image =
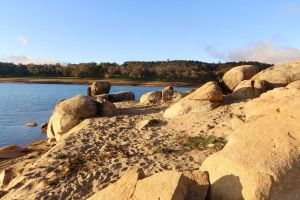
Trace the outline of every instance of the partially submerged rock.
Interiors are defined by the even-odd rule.
[[[221,89],[218,85],[217,83],[212,81],[205,84],[195,91],[182,99],[178,102],[173,105],[165,111],[164,116],[166,118],[171,118],[189,113],[190,112],[194,112],[201,113],[215,108],[220,105],[223,99],[223,97]]]
[[[259,72],[259,68],[257,66],[251,65],[244,65],[242,66],[234,67],[225,73],[222,79],[224,84],[225,84],[232,92],[235,88],[241,81],[250,79],[256,74]]]
[[[31,122],[26,122],[25,124],[26,126],[35,127],[38,125],[35,121],[29,121]]]
[[[0,159],[7,159],[14,158],[22,156],[26,154],[27,150],[23,148],[16,145],[9,145],[7,146],[1,147],[0,150]]]
[[[245,111],[246,115],[246,122],[236,127],[224,149],[207,158],[199,169],[203,171],[208,171],[211,183],[210,190],[210,199],[221,199],[225,200],[238,199],[253,200],[268,199],[272,200],[283,199],[298,199],[300,195],[300,190],[299,186],[300,174],[299,162],[300,158],[300,126],[299,122],[300,118],[300,90],[279,88],[263,94],[259,97],[247,103]]]
[[[124,91],[120,92],[111,94],[108,95],[108,100],[111,102],[116,102],[131,101],[135,101],[135,94],[131,91]]]
[[[119,180],[117,182],[110,185],[106,188],[93,195],[89,200],[148,200],[152,199],[177,200],[192,200],[194,199],[205,200],[206,198],[209,185],[209,182],[207,173],[198,171],[189,171],[185,172],[171,171],[167,171],[161,172],[145,178],[136,171],[129,171]]]
[[[142,95],[140,99],[140,103],[142,104],[145,104],[146,105],[160,102],[162,99],[162,92],[160,91],[152,91],[154,92],[149,92]]]
[[[273,87],[280,87],[285,86],[290,83],[297,80],[300,80],[300,61],[296,61],[294,62],[290,62],[276,65],[272,67],[266,69],[260,72],[254,76],[253,75],[252,80],[264,80],[272,84]]]
[[[111,84],[109,82],[103,81],[96,81],[98,82],[93,82],[88,88],[88,96],[92,96],[104,94],[108,94],[109,93],[111,88]]]

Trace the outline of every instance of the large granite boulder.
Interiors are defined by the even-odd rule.
[[[253,75],[252,80],[264,80],[272,84],[274,88],[275,87],[278,87],[285,86],[290,83],[297,80],[300,80],[300,61],[296,61],[294,62],[290,62],[276,65],[272,67],[266,69],[260,72],[254,76]]]
[[[111,88],[111,84],[109,82],[103,81],[96,81],[98,82],[93,82],[88,88],[88,96],[92,96],[96,95],[107,94],[109,93]]]
[[[145,105],[159,103],[162,99],[162,91],[151,91],[153,92],[149,92],[142,95],[140,99],[140,103]]]
[[[257,66],[251,65],[244,65],[242,66],[234,67],[225,73],[222,79],[224,84],[225,84],[232,92],[235,88],[241,81],[250,79],[256,74],[259,72],[259,68]]]
[[[206,198],[209,186],[209,182],[207,173],[198,171],[188,171],[184,172],[172,171],[166,171],[155,174],[149,177],[143,178],[143,175],[135,171],[129,171],[123,176],[117,182],[110,185],[106,188],[93,195],[89,200],[150,200],[154,199],[173,200],[191,200],[195,199],[200,200],[205,200]]]
[[[133,92],[129,91],[121,91],[123,92],[113,93],[108,95],[108,100],[111,102],[116,102],[131,101],[135,101],[135,94]]]
[[[192,93],[188,95],[173,105],[165,111],[164,116],[166,118],[171,118],[189,113],[189,112],[193,112],[202,113],[215,108],[220,105],[223,99],[223,95],[221,89],[216,82],[212,81],[205,84],[198,89]]]
[[[102,115],[111,114],[111,109],[115,110],[115,106],[111,103],[106,101],[98,102],[94,100],[94,98],[81,95],[77,95],[77,96],[61,101],[56,105],[53,113],[49,121],[47,129],[47,138],[56,138],[57,141],[60,141],[61,135],[65,133],[81,122],[83,119],[93,117],[97,115]]]
[[[292,82],[285,87],[289,88],[294,88],[300,90],[300,80],[298,80],[293,82]]]
[[[215,199],[230,200],[234,199],[257,200],[277,200],[284,199],[286,200],[299,199],[300,195],[300,162],[300,122],[300,90],[294,89],[278,88],[263,94],[258,98],[254,99],[247,103],[245,108],[246,118],[245,122],[236,127],[224,149],[212,155],[205,160],[200,168],[201,171],[208,171],[210,179],[210,199]]]
[[[272,89],[272,87],[267,81],[261,80],[244,80],[238,84],[234,90],[229,96],[230,98],[237,99],[250,99],[259,97],[261,94],[271,89]]]

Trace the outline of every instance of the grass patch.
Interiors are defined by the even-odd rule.
[[[226,143],[222,138],[215,137],[217,136],[209,135],[211,136],[205,137],[207,138],[199,136],[193,137],[189,137],[187,143],[188,146],[192,149],[205,149],[210,147],[211,145],[214,149],[218,150],[222,150]]]

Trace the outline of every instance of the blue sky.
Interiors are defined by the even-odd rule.
[[[23,62],[69,62],[73,63],[94,61],[99,62],[121,62],[131,60],[151,60],[184,59],[212,62],[235,60],[257,60],[265,62],[280,62],[293,59],[300,59],[300,28],[299,24],[300,16],[300,0],[289,1],[279,0],[193,0],[67,0],[0,0],[0,61]]]

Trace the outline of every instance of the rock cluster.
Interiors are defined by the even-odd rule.
[[[219,106],[223,99],[223,96],[221,88],[219,87],[217,82],[212,81],[205,84],[195,91],[185,97],[178,102],[173,105],[165,111],[164,116],[166,118],[171,118],[189,113],[190,112],[195,112],[202,113],[212,109],[218,106]]]
[[[100,191],[88,199],[91,200],[146,200],[159,199],[170,200],[174,199],[179,200],[190,200],[194,199],[201,200],[205,200],[207,195],[209,185],[209,181],[207,173],[198,171],[189,171],[179,172],[174,170],[161,172],[145,178],[141,170],[133,170],[128,172],[120,179],[115,183]]]
[[[110,115],[114,113],[116,108],[113,104],[107,101],[103,101],[97,102],[93,98],[86,96],[81,95],[77,95],[77,96],[61,101],[56,105],[53,113],[49,121],[47,128],[47,136],[49,139],[54,138],[59,141],[62,135],[70,130],[84,119],[97,116],[98,115]]]
[[[213,199],[275,199],[298,199],[300,196],[299,179],[300,181],[300,171],[299,166],[300,152],[299,148],[300,142],[300,126],[299,122],[300,118],[300,91],[295,89],[278,88],[261,95],[260,97],[251,101],[246,104],[246,122],[239,125],[231,135],[227,144],[223,150],[209,157],[202,165],[199,170],[208,171],[211,183],[210,190],[210,198]]]

